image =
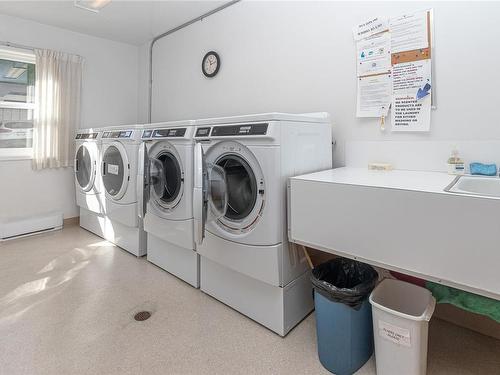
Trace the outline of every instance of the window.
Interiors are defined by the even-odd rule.
[[[14,49],[0,48],[0,160],[17,159],[24,159],[31,158],[32,153],[35,74],[35,58],[34,54],[28,51]]]

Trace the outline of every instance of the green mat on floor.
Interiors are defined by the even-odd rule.
[[[447,303],[452,304],[459,308],[463,309],[470,312],[486,316],[500,323],[500,301],[464,291],[432,282],[426,282],[426,288],[430,290],[438,303]]]

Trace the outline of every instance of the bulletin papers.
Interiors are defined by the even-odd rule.
[[[386,20],[375,18],[357,26],[352,30],[356,41],[357,63],[357,117],[379,117],[383,120],[391,106],[392,131],[398,132],[407,131],[430,131],[431,91],[431,73],[429,11],[423,11]]]
[[[378,117],[387,116],[391,101],[391,92],[392,88],[391,75],[391,67],[390,36],[389,32],[385,31],[368,37],[357,42],[357,76],[358,78],[357,117]]]
[[[431,99],[431,76],[430,41],[428,11],[422,11],[414,14],[404,15],[390,20],[391,44],[393,59],[400,62],[392,65],[393,79],[392,108],[392,131],[396,132],[407,131],[430,131]]]
[[[431,60],[421,60],[393,65],[393,84],[392,107],[392,131],[430,131],[431,99]]]

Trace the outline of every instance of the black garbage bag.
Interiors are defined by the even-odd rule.
[[[363,302],[369,295],[374,288],[378,278],[378,274],[372,266],[345,258],[336,258],[321,264],[313,269],[311,279],[314,289],[319,293],[333,302],[342,303],[358,310]]]

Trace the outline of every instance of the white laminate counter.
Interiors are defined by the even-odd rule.
[[[500,300],[500,280],[498,269],[500,262],[500,243],[497,237],[500,232],[500,199],[461,194],[450,193],[443,190],[456,178],[445,173],[413,171],[371,171],[367,169],[345,167],[290,178],[289,187],[288,229],[290,241],[328,252],[448,285]]]
[[[332,169],[304,175],[295,177],[292,179],[317,182],[366,186],[373,187],[414,191],[450,194],[443,190],[457,177],[443,172],[407,171],[403,170],[379,171],[369,170],[365,168],[356,168],[344,167],[342,168]]]

